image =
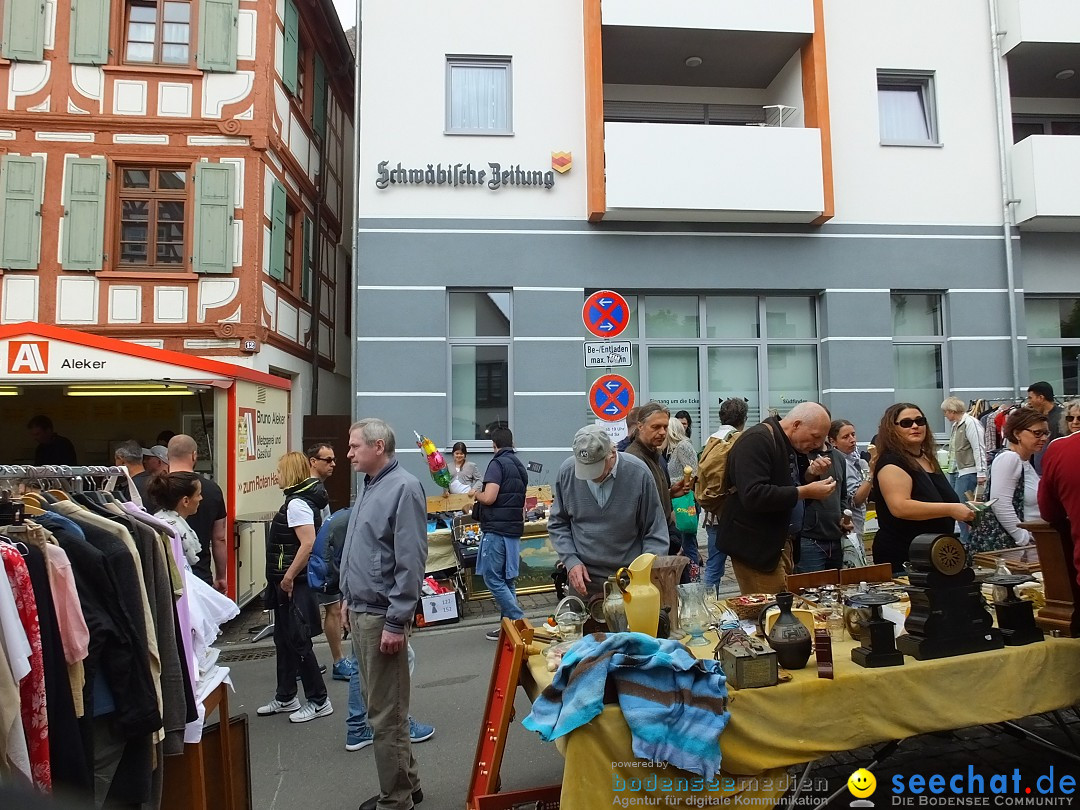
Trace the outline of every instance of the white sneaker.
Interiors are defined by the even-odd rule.
[[[328,697],[322,704],[317,704],[309,700],[301,707],[288,716],[291,723],[304,723],[319,717],[327,716],[333,713],[333,708]]]
[[[268,704],[258,707],[257,711],[257,715],[262,716],[267,716],[279,713],[290,712],[294,712],[300,709],[300,704],[297,698],[295,697],[287,702],[282,702],[276,699],[271,700]]]

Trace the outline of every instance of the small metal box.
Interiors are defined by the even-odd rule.
[[[778,665],[776,652],[769,647],[755,656],[742,644],[730,644],[721,648],[719,658],[729,686],[739,689],[772,686],[778,684]]]

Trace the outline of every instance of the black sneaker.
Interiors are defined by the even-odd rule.
[[[370,798],[359,806],[359,810],[376,810],[379,797],[379,794],[376,795]],[[423,801],[424,795],[422,789],[419,788],[411,794],[411,796],[414,806],[419,804]]]

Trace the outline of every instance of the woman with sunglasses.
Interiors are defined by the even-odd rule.
[[[1062,423],[1059,428],[1060,436],[1066,436],[1080,432],[1080,399],[1071,399],[1062,404],[1062,409],[1063,413],[1062,418]]]
[[[910,403],[897,403],[887,409],[880,423],[877,438],[878,455],[874,462],[871,497],[877,508],[879,527],[873,543],[873,558],[875,563],[890,562],[895,575],[902,573],[912,539],[923,533],[952,534],[956,521],[969,522],[974,518],[974,512],[968,505],[962,504],[936,460],[934,437],[928,426],[926,417],[918,406]]]
[[[996,455],[990,467],[990,493],[992,516],[985,527],[980,524],[979,531],[973,532],[970,553],[1027,545],[1033,542],[1032,534],[1018,525],[1023,521],[1041,519],[1038,503],[1038,490],[1040,477],[1033,467],[1032,458],[1045,447],[1049,440],[1048,416],[1028,407],[1019,407],[1012,411],[1006,421],[1003,433],[1008,444],[1007,448]]]

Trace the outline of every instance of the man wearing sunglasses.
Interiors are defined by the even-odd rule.
[[[340,609],[342,593],[338,590],[327,593],[316,591],[316,597],[320,607],[324,609],[323,628],[334,661],[332,675],[333,679],[348,681],[356,668],[356,663],[344,655],[342,647],[343,636]],[[321,486],[335,473],[337,461],[335,450],[330,443],[316,443],[307,450],[311,478],[319,481]],[[330,517],[328,505],[322,517],[324,524]]]

